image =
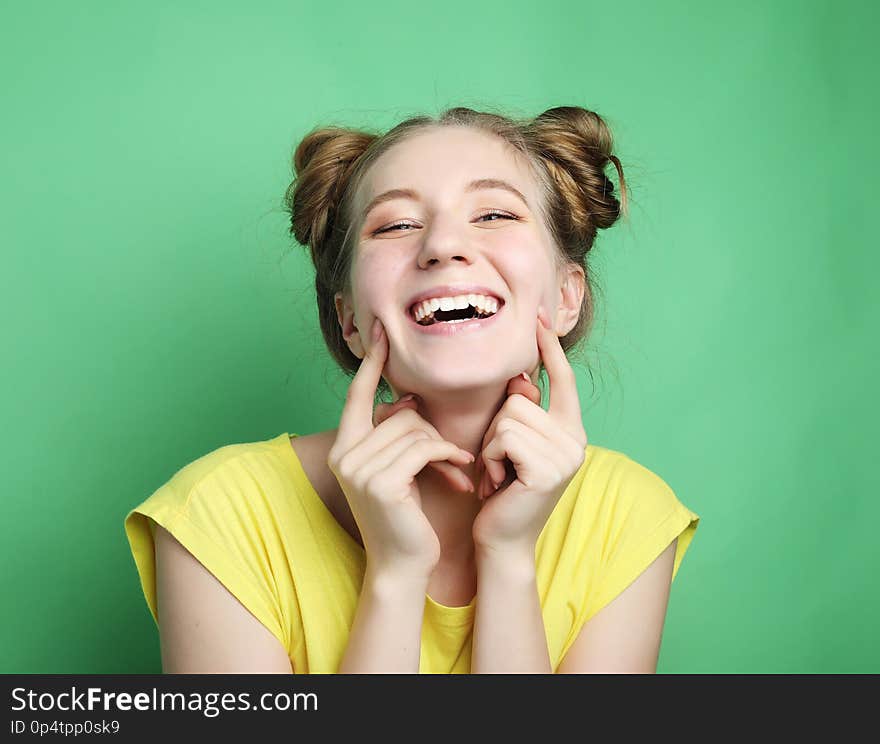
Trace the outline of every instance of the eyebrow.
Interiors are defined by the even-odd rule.
[[[464,189],[466,193],[487,189],[499,189],[507,191],[521,200],[528,209],[530,207],[526,198],[516,187],[504,180],[493,178],[481,178],[469,182]],[[384,202],[403,198],[415,200],[421,199],[419,193],[413,189],[406,188],[402,189],[393,189],[386,191],[372,199],[362,213],[361,219],[364,220],[373,209]]]

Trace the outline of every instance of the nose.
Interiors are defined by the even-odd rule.
[[[422,268],[437,263],[445,263],[451,260],[469,262],[473,261],[473,250],[460,231],[450,225],[445,227],[439,220],[423,232],[424,236],[419,256],[419,264]]]

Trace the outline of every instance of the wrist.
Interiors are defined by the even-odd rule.
[[[371,566],[368,561],[364,577],[364,585],[369,587],[376,594],[388,596],[399,596],[409,594],[423,594],[427,592],[430,574],[421,569],[402,570],[398,568]]]
[[[533,578],[536,570],[534,546],[498,546],[475,544],[475,557],[479,574],[489,571],[498,572],[527,581]]]

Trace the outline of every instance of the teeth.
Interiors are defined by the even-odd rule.
[[[416,321],[420,321],[440,309],[447,311],[455,309],[464,309],[472,305],[482,314],[492,315],[497,311],[499,304],[495,298],[477,294],[468,294],[451,297],[435,298],[421,302],[415,305],[412,311]]]

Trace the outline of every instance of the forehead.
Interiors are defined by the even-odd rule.
[[[501,138],[489,133],[462,127],[447,127],[418,133],[394,145],[373,163],[362,182],[357,207],[362,208],[376,195],[395,188],[411,188],[429,197],[453,198],[460,194],[467,183],[475,179],[492,178],[505,180],[521,191],[533,206],[536,202],[536,184],[524,156]]]

